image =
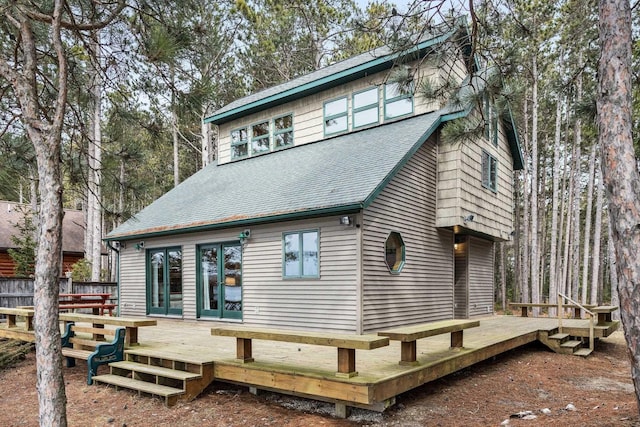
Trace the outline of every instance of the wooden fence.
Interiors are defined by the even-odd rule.
[[[34,279],[29,278],[4,278],[0,277],[0,307],[33,306]],[[113,282],[74,282],[66,278],[60,278],[60,293],[110,293],[112,301],[117,303],[117,283]]]

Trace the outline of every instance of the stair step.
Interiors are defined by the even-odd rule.
[[[574,348],[579,347],[582,345],[582,341],[576,340],[570,340],[561,344],[560,346],[564,348]]]
[[[563,340],[569,337],[571,335],[564,333],[557,333],[552,335],[551,335],[547,338],[552,339],[559,340]]]
[[[151,383],[115,375],[108,374],[104,375],[93,376],[93,380],[98,382],[142,392],[163,397],[169,402],[169,399],[184,394],[183,390],[171,387]]]
[[[205,365],[213,363],[211,357],[200,357],[194,354],[186,354],[170,353],[164,350],[158,350],[143,348],[129,348],[125,350],[125,354],[152,358],[164,360],[168,360],[192,364],[195,365]]]
[[[179,380],[187,380],[199,378],[201,377],[201,375],[189,372],[156,366],[148,365],[135,362],[125,361],[117,362],[110,363],[110,366],[116,368],[123,369],[135,372],[149,374]]]
[[[590,356],[589,355],[594,351],[588,348],[582,348],[580,349],[579,349],[574,352],[574,355],[584,357]]]

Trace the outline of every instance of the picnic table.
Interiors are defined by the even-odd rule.
[[[73,312],[77,309],[86,308],[91,308],[94,315],[104,315],[105,310],[107,310],[111,316],[116,304],[108,303],[108,301],[112,295],[109,293],[67,293],[59,295],[59,310],[69,310]]]

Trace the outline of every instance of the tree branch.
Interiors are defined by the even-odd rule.
[[[116,8],[110,12],[106,18],[100,21],[93,22],[82,24],[62,20],[60,15],[59,25],[61,28],[84,31],[101,29],[110,24],[113,20],[117,18],[120,13],[126,6],[125,0],[118,0]],[[30,10],[25,12],[29,18],[41,22],[52,24],[55,19],[54,17],[32,10]]]

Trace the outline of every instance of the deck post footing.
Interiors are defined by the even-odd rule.
[[[346,419],[350,414],[350,407],[345,404],[341,403],[335,403],[335,414],[337,418]]]

